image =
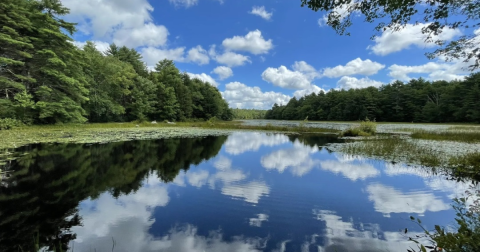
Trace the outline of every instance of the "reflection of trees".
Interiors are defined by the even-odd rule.
[[[177,175],[181,169],[187,170],[191,164],[197,164],[216,155],[227,137],[190,138],[144,141],[135,141],[116,143],[90,145],[72,144],[36,145],[24,149],[28,154],[14,161],[11,168],[14,172],[5,185],[0,187],[0,251],[34,251],[36,246],[48,246],[51,250],[66,251],[69,242],[75,238],[75,234],[70,232],[70,228],[82,224],[77,209],[79,202],[89,197],[98,197],[102,192],[109,191],[116,197],[133,192],[139,189],[143,180],[150,171],[156,172],[161,179],[166,182],[172,181]]]
[[[317,146],[322,151],[322,147],[330,143],[339,143],[344,141],[340,139],[339,140],[337,136],[333,135],[329,135],[321,134],[323,135],[315,134],[297,134],[295,135],[288,135],[289,140],[293,143],[293,142],[298,141],[303,144],[310,147],[314,147]]]

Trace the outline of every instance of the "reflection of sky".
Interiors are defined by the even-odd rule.
[[[336,153],[331,154],[319,147],[306,146],[297,141],[291,144],[287,136],[244,132],[232,134],[216,157],[180,173],[171,184],[164,184],[151,175],[144,182],[144,186],[135,193],[114,199],[106,192],[97,199],[81,202],[80,211],[84,226],[73,228],[77,235],[75,251],[90,251],[95,248],[99,251],[111,250],[113,236],[116,251],[334,251],[403,251],[408,246],[413,246],[400,231],[407,227],[414,233],[419,231],[417,226],[408,220],[410,215],[421,216],[422,222],[428,227],[451,224],[453,213],[449,206],[451,199],[466,189],[467,185],[448,181],[440,176],[433,176],[423,169],[390,164]]]

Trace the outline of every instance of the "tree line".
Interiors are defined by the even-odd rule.
[[[421,78],[413,79],[408,82],[396,81],[390,84],[379,87],[369,87],[360,89],[340,90],[333,89],[327,92],[312,93],[298,99],[294,97],[285,105],[274,104],[272,108],[266,112],[266,119],[301,120],[307,119],[312,120],[351,121],[368,119],[377,121],[400,122],[429,122],[433,123],[448,122],[463,122],[480,123],[480,73],[474,73],[463,80],[445,81],[427,81]]]
[[[67,22],[60,17],[69,13],[59,0],[2,0],[0,6],[0,118],[12,118],[27,124],[69,123],[74,122],[105,122],[147,120],[172,120],[207,119],[214,117],[225,120],[233,119],[233,114],[217,88],[206,82],[190,78],[187,73],[181,73],[171,60],[161,60],[155,67],[153,71],[149,71],[137,50],[112,44],[105,53],[98,51],[93,43],[89,42],[81,49],[74,45],[71,35],[76,31],[75,24]]]
[[[266,110],[250,109],[241,109],[237,108],[232,110],[234,119],[264,119],[267,111]]]

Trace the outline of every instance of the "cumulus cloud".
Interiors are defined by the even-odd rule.
[[[344,76],[337,83],[337,87],[343,89],[350,89],[355,88],[353,89],[363,88],[371,86],[378,87],[382,86],[384,83],[378,81],[372,80],[368,78],[364,78],[358,79],[354,77]]]
[[[239,54],[232,52],[224,52],[223,54],[217,55],[214,58],[218,63],[227,65],[228,67],[232,67],[241,66],[247,63],[251,63],[251,61],[249,57],[241,54]]]
[[[429,48],[437,46],[432,42],[426,42],[427,34],[422,34],[421,29],[430,24],[423,24],[421,23],[417,25],[408,24],[402,29],[398,31],[394,31],[390,29],[384,31],[381,36],[375,38],[375,45],[367,47],[375,54],[383,56],[406,49],[412,46],[416,46],[420,48]],[[432,41],[440,40],[450,40],[457,36],[461,35],[460,30],[456,29],[444,29],[443,32],[436,36],[433,36]]]
[[[323,75],[327,77],[334,78],[351,75],[365,75],[367,76],[375,74],[386,66],[377,62],[374,62],[368,59],[363,61],[361,58],[357,58],[347,63],[345,66],[339,65],[332,68],[325,68],[323,71]]]
[[[281,67],[275,68],[270,67],[265,70],[262,74],[262,79],[276,86],[289,89],[305,89],[311,86],[311,82],[307,76],[300,72],[296,71],[291,71],[286,67],[282,65]]]
[[[215,87],[217,87],[219,85],[210,75],[203,73],[199,74],[189,73],[187,71],[187,73],[190,77],[190,78],[194,79],[198,79],[204,82],[208,82],[211,85]]]
[[[173,49],[161,49],[153,47],[145,47],[140,50],[140,52],[143,58],[147,65],[148,66],[154,66],[160,61],[164,59],[167,59],[180,62],[184,62],[185,60],[184,53],[185,55],[185,47],[181,47]]]
[[[217,74],[219,79],[222,80],[226,79],[232,76],[233,76],[233,72],[231,68],[226,66],[217,66],[212,72],[216,74]]]
[[[190,49],[187,54],[187,60],[191,62],[194,62],[200,65],[208,64],[209,62],[209,56],[207,55],[207,51],[204,49],[199,45],[198,45],[195,47]]]
[[[95,45],[96,49],[101,52],[105,52],[109,47],[109,44],[105,42],[99,41],[92,41]],[[79,48],[83,48],[86,44],[86,42],[84,42],[74,41],[73,44]]]
[[[222,43],[223,47],[228,50],[237,51],[242,51],[249,52],[255,55],[261,54],[265,54],[274,47],[271,39],[267,40],[264,39],[260,30],[258,29],[254,31],[250,31],[247,35],[243,36],[234,36],[233,38],[229,38],[225,39]]]
[[[367,187],[366,191],[369,193],[369,200],[373,201],[375,210],[382,213],[386,216],[390,216],[391,213],[415,213],[422,215],[427,211],[436,212],[450,209],[450,205],[439,199],[432,193],[418,192],[404,193],[397,190],[392,187],[379,184],[372,184]]]
[[[399,65],[395,64],[389,67],[389,76],[397,80],[407,81],[411,79],[410,74],[428,74],[427,80],[446,80],[448,81],[457,79],[460,80],[465,79],[467,71],[461,68],[464,66],[462,65],[447,63],[441,63],[429,62],[423,65],[411,66]],[[463,73],[465,75],[460,75]]]
[[[267,109],[272,107],[274,103],[281,104],[286,104],[291,98],[290,96],[280,93],[271,91],[267,92],[262,92],[259,87],[251,87],[239,82],[231,82],[226,85],[226,89],[222,94],[232,108],[248,108]]]
[[[198,0],[169,0],[169,2],[177,7],[183,7],[188,8],[198,4]]]
[[[270,170],[276,170],[281,173],[288,169],[294,175],[300,177],[308,173],[314,167],[319,165],[319,160],[312,159],[310,155],[318,151],[318,147],[309,147],[297,142],[296,141],[293,148],[278,150],[266,155],[261,158],[261,164],[265,169]]]
[[[130,48],[135,48],[141,46],[161,46],[166,44],[168,35],[168,31],[166,27],[161,25],[156,25],[152,23],[147,23],[142,26],[121,29],[115,32],[113,38],[113,42],[118,45],[126,46]]]
[[[229,136],[225,144],[225,151],[230,154],[234,155],[238,155],[248,151],[258,151],[260,147],[265,146],[270,146],[270,147],[282,144],[289,142],[288,136],[282,134],[278,134],[268,135],[263,133],[253,132],[235,132]]]
[[[259,16],[266,20],[270,20],[271,16],[272,18],[273,13],[266,11],[264,6],[254,6],[250,12],[248,13]]]
[[[308,62],[302,61],[295,61],[293,65],[292,66],[293,70],[304,74],[306,77],[312,80],[316,78],[321,76],[319,72],[312,66],[307,63]]]
[[[314,93],[318,94],[321,91],[326,92],[325,90],[317,86],[312,84],[308,88],[295,91],[294,94],[295,97],[300,98],[306,95],[311,95],[309,94]]]

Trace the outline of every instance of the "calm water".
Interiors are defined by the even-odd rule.
[[[421,168],[414,168],[328,152],[323,146],[334,138],[242,132],[223,137],[159,140],[87,145],[78,144],[36,145],[23,149],[27,154],[3,168],[14,171],[10,179],[3,181],[0,187],[0,251],[30,251],[32,244],[48,245],[76,251],[199,251],[404,251],[412,245],[402,231],[408,227],[410,236],[421,230],[409,220],[409,216],[420,217],[427,227],[451,224],[454,214],[450,206],[452,198],[464,191],[468,185],[452,181]]]

